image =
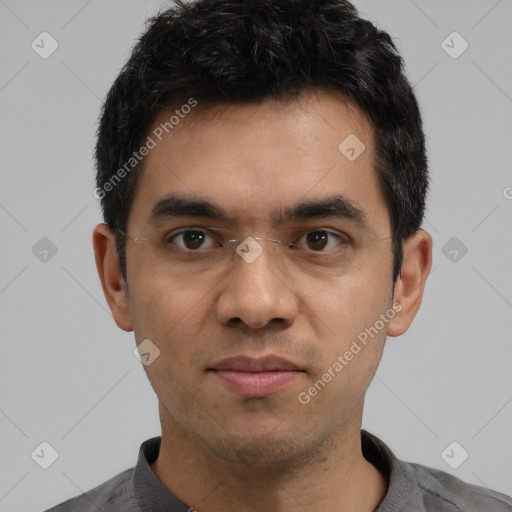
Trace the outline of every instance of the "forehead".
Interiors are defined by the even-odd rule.
[[[286,103],[268,99],[259,103],[219,105],[198,104],[192,109],[179,110],[179,106],[161,111],[148,134],[156,143],[144,159],[142,172],[131,209],[129,225],[137,227],[148,221],[158,202],[173,194],[200,199],[221,207],[232,223],[255,227],[270,227],[281,209],[289,209],[294,205],[327,197],[342,196],[352,205],[356,205],[377,229],[385,229],[388,219],[387,212],[374,169],[374,136],[371,124],[359,109],[329,91],[307,93],[297,100]],[[168,122],[174,114],[173,123]]]

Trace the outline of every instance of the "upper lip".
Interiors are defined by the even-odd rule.
[[[228,370],[244,372],[286,371],[299,371],[300,369],[297,365],[286,359],[278,356],[270,355],[260,358],[255,358],[247,356],[240,356],[227,358],[220,361],[208,369],[213,370]]]

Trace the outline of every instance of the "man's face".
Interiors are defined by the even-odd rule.
[[[238,235],[282,239],[292,230],[305,234],[325,230],[350,237],[337,256],[343,262],[337,271],[315,272],[309,266],[308,254],[315,255],[315,244],[302,235],[300,251],[306,251],[305,264],[296,265],[286,259],[287,248],[262,240],[263,253],[250,264],[237,255],[221,274],[215,270],[187,271],[187,264],[169,267],[148,241],[127,243],[127,272],[130,316],[138,344],[147,338],[159,348],[161,355],[145,368],[159,399],[163,424],[182,431],[214,454],[226,460],[239,460],[258,465],[285,464],[307,458],[344,426],[359,425],[364,394],[381,357],[387,326],[375,332],[376,321],[392,307],[392,261],[390,219],[374,168],[374,140],[369,121],[355,108],[348,108],[335,96],[323,91],[286,105],[268,100],[260,104],[206,107],[199,104],[182,122],[182,129],[171,132],[149,152],[132,206],[127,231],[132,239],[149,232],[152,225],[150,214],[156,202],[173,193],[212,203],[232,216],[226,221],[196,217],[172,217],[158,222],[171,229],[223,227]],[[322,200],[339,194],[362,212],[364,220],[339,216],[297,219],[276,227],[274,214],[303,202]],[[290,361],[300,371],[264,372],[266,376],[242,375],[247,360],[220,365],[224,359],[242,356],[257,360],[270,355]],[[340,151],[338,145],[353,133],[365,144],[365,150],[353,161],[350,147]],[[375,327],[365,345],[358,340],[359,334],[370,327]],[[154,126],[167,121],[173,112],[163,111]],[[332,238],[325,250],[336,251],[339,241]],[[174,241],[184,250],[184,237]],[[317,393],[308,391],[317,381]],[[349,360],[343,355],[352,350],[353,357]],[[354,339],[361,350],[354,349]]]

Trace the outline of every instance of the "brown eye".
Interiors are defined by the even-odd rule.
[[[199,231],[188,231],[183,234],[183,239],[184,243],[188,249],[198,249],[203,243],[205,238],[205,234]]]
[[[329,235],[324,231],[314,231],[316,232],[308,233],[306,236],[307,243],[309,247],[315,250],[320,250],[324,249],[328,242]]]
[[[185,250],[194,251],[201,248],[208,236],[204,231],[196,230],[185,230],[176,234],[170,238],[169,243],[176,243],[181,249]],[[176,239],[179,242],[175,242]]]
[[[315,230],[317,231],[312,231],[303,236],[301,240],[305,238],[306,248],[313,252],[327,252],[328,249],[332,249],[340,245],[347,245],[347,240],[340,235],[330,231],[324,230]]]

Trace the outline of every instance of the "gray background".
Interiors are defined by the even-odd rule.
[[[95,269],[91,241],[92,228],[102,218],[95,198],[92,154],[97,118],[101,102],[149,15],[166,4],[149,0],[0,1],[1,61],[0,87],[1,133],[0,224],[1,228],[0,303],[2,335],[0,366],[0,512],[37,512],[91,488],[135,464],[140,442],[160,433],[156,398],[134,353],[134,338],[116,327],[104,299]],[[512,238],[509,233],[512,210],[512,61],[511,0],[367,0],[355,2],[363,14],[391,33],[403,55],[422,108],[429,148],[432,182],[426,225],[434,238],[434,262],[421,311],[410,330],[400,338],[390,338],[379,370],[369,390],[363,426],[383,439],[401,458],[442,469],[467,481],[512,494],[512,378],[511,374]],[[43,60],[30,46],[42,31],[48,31],[60,46],[51,56]],[[44,440],[58,451],[58,459],[45,471],[30,456]],[[440,455],[455,440],[469,453],[468,460],[453,470]],[[441,43],[456,30],[470,45],[456,60],[447,54]],[[41,261],[47,241],[39,242],[45,236],[58,248]],[[453,37],[446,42],[452,53],[460,50],[462,41]],[[452,462],[461,459],[460,447],[449,453]],[[460,246],[445,245],[455,236]]]

